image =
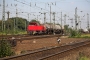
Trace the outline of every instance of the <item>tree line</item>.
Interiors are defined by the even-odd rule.
[[[3,21],[4,23],[4,25],[2,25],[2,20],[0,20],[0,32],[6,31],[4,32],[8,31],[8,33],[11,32],[22,31],[26,31],[26,28],[29,23],[30,22],[26,19],[18,17],[15,17],[11,18],[7,19],[9,20]],[[3,30],[2,28],[3,26]]]

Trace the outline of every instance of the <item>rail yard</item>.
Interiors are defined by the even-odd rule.
[[[88,0],[9,0],[11,1],[5,0],[0,0],[0,60],[90,60],[90,17],[90,10],[89,5],[90,7],[90,1]]]
[[[73,60],[72,59],[71,57],[69,57],[74,54],[76,55],[75,52],[76,50],[78,56],[80,52],[83,53],[85,53],[81,50],[83,49],[85,52],[84,48],[87,48],[87,50],[90,49],[88,46],[90,46],[89,40],[90,40],[89,38],[85,39],[87,38],[68,38],[67,36],[57,35],[46,35],[36,36],[20,35],[16,36],[16,35],[14,36],[10,35],[12,36],[8,35],[10,36],[5,36],[9,39],[11,40],[9,41],[14,40],[10,38],[14,37],[15,39],[16,45],[13,47],[12,48],[13,52],[14,50],[16,54],[16,56],[11,57],[7,58],[3,58],[0,60],[18,60],[16,59],[21,60],[26,60],[24,59],[29,60],[37,60],[35,59],[39,60],[43,60],[47,59],[51,60],[54,59],[52,60],[60,59],[64,60],[65,59],[69,59]],[[61,40],[59,44],[57,41],[57,38],[60,37]],[[73,56],[75,57],[74,58],[78,58],[77,56]],[[70,54],[70,56],[68,56],[66,55]],[[39,57],[38,55],[39,53]]]
[[[42,42],[37,42],[41,40],[37,40],[37,41],[32,43],[32,42],[27,41],[23,41],[21,44],[19,41],[17,47],[15,47],[16,50],[20,49],[24,50],[22,49],[31,48],[29,49],[31,50],[27,49],[27,52],[26,53],[11,57],[7,58],[9,57],[0,59],[3,60],[18,60],[16,59],[21,60],[46,60],[47,59],[51,60],[54,59],[52,60],[60,59],[64,60],[65,58],[62,57],[68,57],[66,56],[71,55],[67,58],[70,59],[72,59],[70,56],[76,53],[77,53],[77,55],[73,57],[76,58],[77,58],[78,53],[81,53],[79,52],[84,53],[85,50],[83,49],[86,48],[90,50],[89,45],[90,47],[90,40],[87,39],[87,40],[84,39],[83,41],[82,39],[75,41],[77,40],[71,41],[70,41],[66,43],[62,41],[61,42],[63,43],[59,44],[56,42],[51,42],[50,40],[50,43],[48,37],[47,39],[44,40],[47,40],[48,38],[48,42],[45,42],[45,41],[41,43]]]

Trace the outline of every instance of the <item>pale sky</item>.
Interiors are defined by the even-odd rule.
[[[46,22],[50,22],[50,7],[51,5],[51,10],[52,14],[53,12],[57,13],[55,15],[55,22],[60,24],[61,22],[61,12],[62,12],[63,26],[64,24],[64,17],[65,13],[67,17],[66,18],[66,24],[69,25],[70,28],[73,24],[74,27],[75,23],[75,16],[74,18],[75,10],[76,6],[77,8],[77,15],[81,18],[76,20],[80,20],[81,22],[81,28],[83,28],[83,29],[87,27],[87,12],[89,15],[89,23],[90,21],[90,0],[5,0],[5,12],[9,11],[10,13],[10,18],[15,17],[16,17],[16,9],[17,7],[18,17],[26,18],[28,21],[28,13],[30,13],[29,17],[29,21],[36,18],[36,20],[38,15],[38,19],[42,24],[44,20],[44,15],[39,13],[39,12],[43,13],[46,12]],[[3,8],[2,10],[3,6],[3,0],[0,0],[0,21],[2,18],[2,13],[3,11],[2,12]],[[7,20],[7,13],[5,13],[5,20]],[[51,19],[53,23],[53,15],[51,15],[52,19]],[[73,19],[73,23],[72,24],[70,19]],[[80,28],[80,23],[79,26]]]

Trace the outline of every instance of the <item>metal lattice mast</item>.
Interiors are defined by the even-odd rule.
[[[7,20],[9,20],[9,18],[10,12],[8,10],[7,14],[8,18]]]
[[[9,20],[9,16],[10,12],[8,12],[10,11],[6,12],[8,17],[7,20]],[[9,23],[8,25],[8,31],[9,29]]]
[[[62,32],[63,29],[62,28],[62,11],[61,13],[61,34],[63,34],[63,30]]]
[[[3,8],[2,19],[2,32],[4,30],[5,32],[5,0],[3,0]]]
[[[53,28],[56,26],[55,25],[55,12],[53,12],[53,24],[54,22]],[[55,29],[54,28],[53,31],[53,33],[55,33]]]
[[[66,25],[66,13],[64,16],[64,25]]]
[[[50,25],[51,23],[51,4],[50,6]],[[51,24],[50,27],[51,29]]]
[[[15,29],[17,32],[18,24],[18,20],[17,19],[18,15],[17,8],[17,4],[15,4],[16,10],[16,18],[15,25]]]
[[[89,29],[89,14],[87,12],[87,29]]]
[[[77,6],[75,9],[75,30],[77,30],[77,24],[78,26],[77,21]]]
[[[18,29],[18,22],[17,17],[18,19],[17,7],[16,8],[16,29]]]
[[[54,28],[55,26],[55,12],[53,12],[53,16]]]
[[[46,22],[46,13],[44,13],[44,25]]]

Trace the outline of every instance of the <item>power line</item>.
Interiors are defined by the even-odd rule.
[[[6,9],[9,8],[11,10],[15,10],[12,12],[16,12],[16,8],[12,7],[12,4],[11,7],[7,4]],[[22,10],[23,9],[17,8],[18,10]],[[18,4],[14,4],[14,6],[16,5]],[[12,14],[11,11],[10,14]],[[19,13],[18,11],[17,13]],[[19,4],[19,6],[20,6],[20,5]],[[7,11],[8,11],[8,10],[7,9]]]
[[[31,8],[32,6],[35,7],[36,7],[42,10],[44,10],[49,11],[45,9],[37,6],[34,6],[32,4]],[[24,4],[28,6],[29,6],[31,5],[27,4],[26,3],[15,0],[16,1],[20,3]]]

